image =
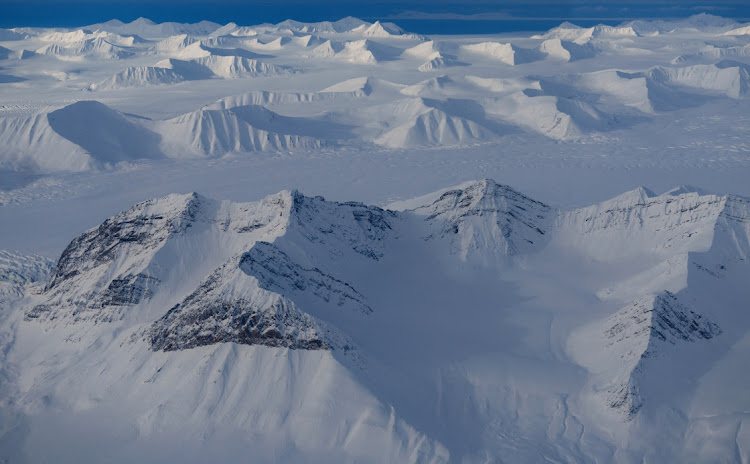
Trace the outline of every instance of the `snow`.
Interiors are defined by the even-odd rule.
[[[165,52],[172,52],[179,51],[197,42],[197,40],[191,37],[186,34],[181,34],[179,35],[171,36],[167,38],[156,43],[154,47],[157,51]]]
[[[470,53],[491,58],[511,66],[536,61],[539,57],[534,50],[521,48],[510,43],[485,42],[475,44],[463,45],[461,49]]]
[[[300,394],[313,409],[327,404],[309,396],[333,392],[311,380],[324,373],[341,388],[334,418],[357,422],[347,401],[373,402],[374,425],[370,434],[388,434],[387,455],[419,454],[418,462],[442,462],[448,457],[510,452],[513,456],[574,456],[578,459],[605,458],[598,445],[613,438],[596,427],[611,422],[614,430],[639,430],[661,406],[662,384],[677,392],[669,403],[687,413],[692,394],[658,372],[662,364],[720,341],[725,332],[719,316],[685,303],[692,279],[677,290],[651,294],[634,286],[621,307],[586,298],[575,285],[559,303],[584,305],[573,313],[516,295],[546,284],[549,260],[565,265],[559,251],[605,258],[592,282],[626,278],[622,271],[637,272],[633,256],[602,255],[591,233],[620,234],[621,240],[607,240],[624,251],[641,241],[643,248],[674,256],[684,252],[705,253],[731,267],[728,255],[738,256],[737,273],[746,267],[747,255],[724,252],[722,233],[700,226],[702,222],[730,232],[739,250],[750,250],[750,201],[677,190],[657,196],[642,188],[582,210],[556,210],[486,178],[412,200],[393,212],[356,203],[338,203],[287,191],[250,203],[217,202],[196,194],[174,195],[141,203],[77,237],[65,251],[43,293],[28,296],[22,306],[25,318],[17,328],[30,339],[38,326],[45,327],[47,341],[28,352],[13,344],[13,362],[35,362],[61,336],[82,347],[100,339],[101,349],[65,361],[65,366],[28,369],[19,379],[21,388],[31,388],[22,401],[30,421],[46,417],[35,405],[44,394],[73,411],[74,417],[118,407],[110,401],[126,401],[130,408],[124,417],[138,428],[142,447],[168,431],[196,432],[180,419],[183,409],[165,398],[184,394],[202,431],[211,423],[207,447],[218,446],[216,434],[248,427],[250,418],[263,419],[271,438],[280,429],[292,447],[312,456],[341,448],[339,441],[306,449],[308,428],[272,419]],[[435,427],[436,420],[466,421],[476,427],[498,427],[495,417],[508,417],[499,430],[529,438],[518,441],[484,435],[455,437],[455,429]],[[81,390],[73,376],[60,387],[37,380],[54,372],[79,371],[93,364],[108,366],[95,385]],[[591,426],[592,442],[561,433],[550,449],[531,446],[546,435],[550,420]],[[560,327],[547,334],[563,344],[551,359],[537,358],[546,349],[536,341],[542,313],[559,321]],[[289,389],[262,402],[241,401],[243,391],[266,392],[265,382],[281,375]],[[219,381],[225,391],[206,404],[191,389]],[[618,444],[638,456],[652,455],[637,437]],[[552,369],[556,374],[556,389],[530,388]],[[428,338],[448,330],[454,343],[435,352],[440,341]],[[666,232],[651,245],[640,234],[655,228]],[[504,365],[511,377],[497,378],[486,362]],[[682,271],[713,282],[700,268],[690,264]],[[447,317],[460,301],[477,305],[463,308],[461,318]],[[467,392],[479,396],[468,410],[461,407]],[[362,445],[343,451],[373,457]],[[201,366],[229,355],[216,370]],[[586,236],[585,247],[570,245],[579,234]],[[423,399],[415,400],[408,386],[421,388]],[[188,375],[176,392],[171,378]],[[403,278],[418,269],[424,274],[420,280]],[[565,409],[560,414],[542,415],[548,407]],[[31,435],[44,434],[44,426],[33,426]],[[499,387],[504,401],[490,400]],[[101,337],[116,327],[121,335]],[[702,231],[697,238],[679,230]],[[245,438],[231,448],[238,450],[248,442]],[[368,392],[383,394],[385,405]],[[675,373],[690,377],[692,367]],[[527,421],[509,420],[522,412]],[[433,299],[423,292],[429,287],[436,293]]]
[[[625,24],[618,26],[599,25],[588,28],[582,28],[570,23],[564,23],[542,35],[532,36],[535,38],[564,40],[580,44],[584,44],[594,39],[603,38],[636,37],[639,35],[633,27]]]
[[[80,101],[67,106],[30,117],[8,118],[1,120],[4,129],[4,149],[13,164],[44,170],[68,169],[75,170],[108,165],[127,160],[149,158],[158,158],[162,156],[158,148],[159,136],[133,121],[128,117],[96,101]],[[56,156],[48,156],[53,152]]]
[[[746,26],[734,29],[733,29],[724,33],[726,35],[734,36],[749,35],[750,33],[750,26]]]
[[[292,118],[279,118],[278,124],[274,124],[272,120],[278,118],[276,114],[267,110],[263,106],[248,105],[233,107],[229,109],[204,109],[162,122],[157,126],[162,136],[162,145],[167,152],[185,155],[191,152],[202,155],[218,156],[231,152],[282,150],[319,147],[321,142],[313,138],[285,132],[291,129],[283,123]]]
[[[110,90],[127,87],[141,87],[145,86],[177,83],[186,80],[185,76],[171,69],[163,67],[147,66],[138,66],[136,67],[130,67],[106,80],[96,84],[92,84],[90,88],[93,90]]]
[[[650,77],[657,82],[720,92],[725,93],[728,97],[736,99],[742,98],[750,88],[750,80],[749,67],[741,63],[725,60],[712,65],[697,65],[680,68],[655,68],[650,73]]]
[[[25,28],[0,32],[0,462],[252,461],[257,462],[735,462],[750,454],[747,358],[750,327],[750,201],[747,25],[705,14],[681,20],[639,21],[584,29],[567,23],[542,34],[421,37],[389,23],[352,18],[308,24],[290,20],[277,24],[110,22],[76,28]]]
[[[597,53],[593,47],[584,45],[579,45],[573,42],[563,41],[558,38],[546,40],[541,44],[539,50],[552,58],[564,61],[572,61],[594,57],[593,56]]]

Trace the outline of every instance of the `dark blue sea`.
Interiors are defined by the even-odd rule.
[[[116,19],[128,22],[140,17],[146,17],[154,21],[194,22],[208,20],[224,24],[231,21],[244,25],[278,22],[289,18],[307,22],[339,19],[346,16],[354,16],[368,21],[381,20],[392,21],[408,31],[424,34],[484,34],[547,30],[567,20],[584,27],[600,24],[618,24],[629,19],[650,18],[677,18],[705,12],[743,21],[750,20],[750,1],[736,1],[725,4],[710,2],[710,7],[698,7],[676,0],[669,3],[623,2],[615,3],[604,0],[551,1],[547,4],[534,1],[523,3],[517,1],[467,0],[461,3],[453,3],[439,0],[428,2],[383,0],[379,2],[335,0],[304,1],[300,0],[214,0],[210,2],[203,0],[133,0],[129,2],[101,0],[97,2],[90,0],[0,0],[0,27],[32,26],[69,27],[81,26]],[[451,15],[474,15],[471,20],[451,18]]]

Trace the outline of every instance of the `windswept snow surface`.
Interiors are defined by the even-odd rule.
[[[676,21],[639,21],[586,28],[567,23],[537,34],[462,37],[414,35],[391,23],[347,18],[310,24],[289,20],[277,24],[109,22],[76,28],[19,28],[0,31],[0,462],[194,462],[198,461],[444,463],[505,462],[745,462],[749,460],[750,273],[750,25],[704,14]]]

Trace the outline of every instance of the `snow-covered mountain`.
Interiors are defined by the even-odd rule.
[[[145,38],[164,37],[185,34],[204,36],[208,35],[221,27],[219,24],[208,21],[202,21],[198,23],[190,24],[185,24],[173,22],[156,23],[149,19],[141,17],[129,23],[124,23],[118,20],[113,20],[89,26],[85,29],[100,30],[120,34],[131,34],[140,36]]]
[[[152,121],[121,113],[97,101],[80,101],[64,107],[24,117],[0,119],[0,128],[4,128],[0,139],[3,143],[0,153],[3,157],[0,166],[46,171],[80,171],[107,167],[119,162],[161,158],[167,156],[181,158],[192,156],[219,156],[232,152],[285,151],[306,148],[320,148],[327,143],[316,130],[322,126],[310,124],[307,119],[282,116],[262,106],[273,102],[304,100],[305,96],[296,94],[285,97],[261,93],[247,95],[221,101],[213,105],[164,121]],[[308,100],[319,94],[310,94]]]
[[[546,39],[557,39],[565,41],[570,41],[579,44],[584,44],[596,39],[607,38],[634,37],[640,36],[632,26],[625,24],[618,26],[599,25],[588,28],[584,28],[568,22],[565,22],[559,26],[550,30],[547,33],[531,37]]]
[[[509,257],[526,255],[543,246],[546,242],[551,220],[549,206],[529,198],[506,186],[500,185],[491,180],[484,180],[470,184],[463,189],[451,190],[442,194],[434,203],[413,209],[414,213],[425,218],[435,230],[430,234],[429,239],[449,238],[451,253],[457,253],[463,260],[492,262]]]
[[[649,376],[654,376],[652,359],[669,355],[671,350],[678,350],[681,344],[706,341],[721,335],[722,331],[717,325],[682,304],[673,293],[665,291],[658,295],[639,298],[605,320],[582,329],[571,338],[571,344],[581,363],[595,373],[596,388],[604,404],[627,420],[633,420],[648,399],[641,391],[640,383],[650,381]]]
[[[116,111],[101,103],[94,101],[80,101],[64,107],[26,117],[0,119],[2,147],[0,152],[5,155],[3,160],[8,167],[27,167],[44,171],[72,170],[77,171],[100,167],[123,161],[163,157],[162,153],[158,147],[160,137],[140,124],[137,119]]]
[[[164,67],[150,66],[136,66],[134,67],[129,67],[122,71],[103,81],[89,86],[93,90],[108,90],[135,87],[143,87],[155,85],[162,85],[178,83],[187,80],[185,76],[175,70]]]
[[[110,22],[78,28],[25,27],[0,30],[0,462],[335,462],[398,463],[555,462],[565,463],[744,462],[749,460],[750,247],[749,144],[750,37],[745,24],[707,14],[689,18],[581,27],[565,23],[542,34],[420,37],[390,23],[352,18],[308,24],[288,19],[278,24]],[[329,198],[305,196],[293,187]]]
[[[622,132],[657,120],[662,124],[679,113],[712,105],[742,107],[750,86],[750,48],[742,37],[742,24],[705,14],[678,21],[635,21],[616,26],[582,28],[566,22],[544,34],[523,38],[457,39],[442,35],[431,40],[406,32],[394,24],[346,18],[335,22],[303,23],[291,20],[265,25],[157,23],[141,18],[128,24],[115,21],[79,28],[29,28],[6,30],[8,39],[0,45],[0,83],[8,93],[0,120],[4,148],[0,149],[0,165],[5,169],[42,172],[95,170],[110,164],[91,162],[86,140],[73,139],[46,129],[45,114],[80,100],[93,100],[140,117],[135,123],[157,133],[169,143],[160,143],[160,153],[177,160],[187,157],[180,150],[218,155],[320,147],[303,136],[339,146],[397,149],[449,146],[469,149],[478,144],[501,144],[519,133],[540,143],[550,140],[572,144],[617,140]],[[258,105],[296,122],[293,132],[276,126],[256,134],[230,113],[217,118],[227,121],[195,129],[176,143],[172,123],[183,115],[222,108],[203,108],[216,100],[247,100],[234,106]],[[126,159],[153,159],[154,150],[131,150]],[[103,128],[112,118],[97,122],[105,134],[119,133],[119,125]],[[245,141],[228,141],[227,137],[247,133]],[[150,105],[161,98],[173,100],[169,105]],[[429,77],[421,81],[410,73],[417,71]],[[726,149],[744,152],[740,142]],[[27,106],[38,94],[43,103]],[[78,91],[91,91],[95,97],[83,97]],[[70,117],[65,120],[70,127],[80,124]],[[75,128],[76,133],[89,134],[84,126]],[[144,104],[129,105],[132,97]]]
[[[35,51],[36,53],[64,57],[75,57],[92,56],[107,59],[122,59],[131,57],[136,54],[126,47],[115,44],[103,38],[99,37],[63,44],[55,43],[47,45]]]
[[[559,211],[487,178],[393,205],[391,210],[354,203],[338,203],[288,190],[252,203],[216,201],[197,194],[173,195],[140,203],[76,237],[60,257],[45,287],[26,293],[22,289],[45,274],[35,260],[23,261],[6,253],[3,266],[22,296],[2,323],[17,335],[2,342],[14,370],[4,370],[7,407],[25,421],[28,440],[43,432],[49,405],[68,413],[67,424],[104,411],[117,412],[115,423],[138,430],[132,446],[150,446],[178,429],[185,438],[176,442],[191,451],[190,438],[200,434],[208,450],[224,449],[229,455],[256,446],[260,457],[282,454],[294,458],[404,462],[454,462],[481,456],[500,459],[510,448],[518,459],[597,460],[685,457],[689,446],[683,437],[664,450],[656,446],[665,436],[703,420],[691,412],[692,385],[721,375],[710,370],[750,327],[750,318],[732,319],[737,302],[723,309],[704,306],[723,281],[748,275],[750,252],[750,202],[738,197],[702,195],[681,188],[656,197],[642,188],[589,208]],[[550,266],[564,253],[601,258],[599,278],[626,281],[639,266],[639,249],[666,259],[686,252],[690,259],[672,270],[689,276],[676,289],[636,284],[614,305],[572,287],[557,296],[560,303],[570,298],[584,305],[569,315],[527,293],[547,279]],[[523,339],[537,332],[562,339],[563,353],[545,352]],[[665,426],[661,398],[671,390],[670,408],[685,417],[680,424]],[[560,419],[590,431],[592,442],[557,429]],[[492,311],[454,305],[459,302],[488,304],[490,294],[501,297]],[[734,451],[715,447],[702,455],[728,460]],[[254,432],[228,445],[220,436],[249,430]],[[42,330],[45,338],[32,349],[24,340]],[[323,425],[338,431],[333,439],[320,441]],[[566,405],[564,415],[543,412],[551,404]],[[486,427],[508,435],[471,434]],[[18,443],[5,451],[30,456]],[[60,443],[52,439],[42,447],[55,453]],[[103,458],[110,452],[96,447],[90,452]],[[38,364],[54,352],[57,363]],[[366,437],[380,441],[377,447],[366,446]],[[115,429],[103,427],[106,443]],[[704,443],[724,438],[703,434]],[[549,387],[535,386],[543,374]],[[703,267],[713,259],[721,268]],[[611,432],[598,429],[611,421]],[[548,322],[552,315],[564,329]],[[696,300],[693,287],[704,292]]]
[[[206,108],[165,121],[159,122],[156,126],[157,130],[162,136],[162,145],[167,152],[185,155],[192,153],[202,155],[219,156],[231,152],[266,151],[281,151],[305,148],[320,148],[324,143],[308,131],[299,131],[300,123],[295,124],[295,118],[283,117],[259,105],[244,105],[223,109],[214,109]]]
[[[541,54],[536,50],[522,48],[510,43],[488,42],[482,42],[476,44],[462,45],[461,50],[469,53],[499,61],[504,64],[513,66],[520,64],[527,63],[541,59]]]

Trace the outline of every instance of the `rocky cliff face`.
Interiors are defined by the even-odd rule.
[[[661,257],[692,251],[706,250],[711,246],[715,224],[724,209],[728,197],[712,195],[701,195],[697,192],[681,189],[658,196],[642,187],[603,203],[559,214],[556,224],[557,233],[568,240],[569,245],[587,252],[598,260],[632,258]]]
[[[247,252],[230,260],[213,273],[191,294],[150,326],[149,337],[152,349],[168,351],[225,342],[299,349],[351,349],[350,345],[324,323],[300,309],[293,300],[307,296],[345,311],[368,314],[372,312],[364,297],[349,284],[324,273],[317,268],[306,269],[294,262],[282,251],[267,242],[258,242]]]
[[[25,313],[27,318],[55,319],[60,317],[89,318],[100,320],[109,320],[120,317],[118,308],[124,305],[137,304],[150,298],[159,286],[161,280],[150,272],[149,266],[157,253],[169,240],[182,235],[199,222],[209,223],[212,219],[206,216],[206,208],[214,202],[196,194],[183,195],[173,195],[160,199],[143,202],[105,221],[101,225],[86,232],[72,241],[60,257],[51,278],[44,291],[44,301]]]
[[[326,202],[322,197],[306,197],[296,191],[286,191],[253,203],[216,202],[196,194],[170,196],[141,203],[79,236],[64,251],[44,292],[25,313],[26,320],[58,320],[109,322],[122,319],[131,308],[153,303],[155,297],[162,294],[159,304],[173,300],[147,332],[152,349],[168,351],[224,342],[304,349],[328,349],[350,345],[324,323],[302,310],[297,302],[311,300],[365,317],[373,311],[364,296],[348,282],[334,275],[336,263],[356,259],[374,263],[383,257],[387,240],[395,236],[394,223],[399,220],[396,213],[357,203]],[[202,268],[206,274],[186,295],[180,296],[181,279],[187,275],[194,279]]]
[[[212,274],[190,295],[172,308],[161,318],[152,324],[147,337],[153,350],[172,351],[225,342],[297,349],[325,349],[330,348],[324,332],[314,318],[298,309],[292,301],[277,294],[259,288],[255,280],[238,272],[235,266],[227,264]],[[233,284],[242,284],[241,289],[234,289]]]
[[[609,368],[617,371],[617,376],[613,386],[607,390],[606,399],[609,406],[620,411],[628,419],[632,419],[645,402],[640,392],[639,384],[644,369],[650,358],[662,356],[668,348],[664,345],[678,345],[684,343],[695,343],[711,339],[723,333],[719,326],[680,302],[676,296],[669,291],[657,295],[640,298],[625,307],[610,317],[603,323],[604,349],[609,351],[618,358],[617,363]]]

